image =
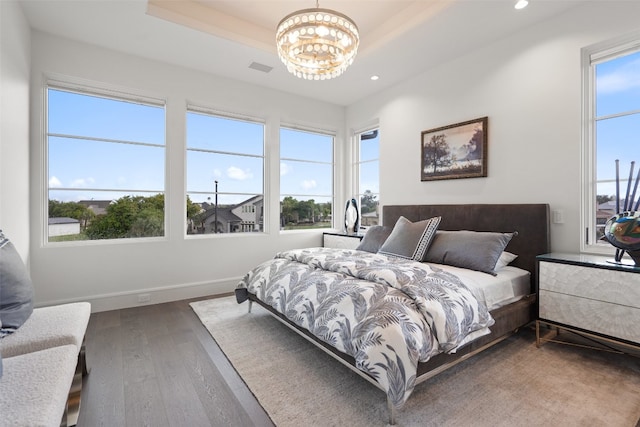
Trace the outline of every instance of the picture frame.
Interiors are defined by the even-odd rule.
[[[425,181],[466,178],[487,177],[488,149],[488,116],[428,130],[421,131],[421,181]]]

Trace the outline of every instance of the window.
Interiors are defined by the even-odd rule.
[[[97,90],[49,84],[46,95],[46,138],[48,193],[48,209],[47,242],[84,240],[117,239],[164,236],[165,140],[165,110],[162,101],[136,98],[132,96]]]
[[[361,226],[365,227],[379,224],[379,133],[379,129],[375,129],[356,134],[357,147],[356,148],[356,158],[357,190],[360,203],[361,219]]]
[[[640,37],[632,41],[628,40],[622,43],[603,45],[585,49],[583,53],[583,68],[585,84],[585,157],[585,178],[584,219],[587,237],[583,249],[610,250],[612,246],[601,239],[606,221],[616,213],[618,204],[620,210],[634,210],[638,204],[640,193],[636,193],[635,200],[630,200],[634,190],[630,184],[635,184],[636,174],[640,169],[640,152],[638,148],[640,129]],[[616,196],[616,174],[619,176],[619,201]],[[634,172],[629,181],[632,160],[636,162]],[[619,165],[616,173],[616,159]],[[627,189],[631,190],[627,198]]]
[[[187,115],[187,234],[198,234],[260,232],[264,231],[264,123],[214,114],[205,110],[191,108]]]
[[[334,135],[325,134],[287,128],[280,128],[280,203],[281,207],[280,218],[281,229],[287,230],[315,228],[328,228],[332,227],[333,185],[333,157]]]

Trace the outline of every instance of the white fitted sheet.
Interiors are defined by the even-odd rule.
[[[529,294],[531,289],[530,278],[530,273],[525,270],[511,266],[504,267],[498,271],[496,276],[481,272],[447,265],[429,263],[433,268],[440,268],[457,276],[472,290],[477,298],[485,303],[489,311],[516,301]]]

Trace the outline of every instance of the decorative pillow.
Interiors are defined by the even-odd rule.
[[[441,217],[435,217],[414,223],[402,216],[397,221],[391,233],[379,250],[379,253],[401,257],[418,261],[422,261],[436,233]]]
[[[361,242],[356,249],[357,250],[365,251],[373,253],[377,253],[378,251],[387,239],[392,232],[392,228],[384,226],[376,225],[370,227],[366,232]]]
[[[429,250],[426,255],[424,261],[455,266],[483,272],[494,275],[497,261],[512,237],[516,236],[517,232],[509,233],[479,232],[463,230],[464,231],[438,231]]]
[[[8,240],[0,229],[0,317],[1,327],[0,336],[18,328],[24,323],[31,314],[33,310],[33,286],[26,268],[23,262],[12,243]]]
[[[497,271],[503,268],[509,264],[517,258],[517,255],[514,254],[509,252],[503,251],[500,256],[498,260],[494,269],[496,271]]]

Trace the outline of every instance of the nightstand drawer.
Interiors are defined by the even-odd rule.
[[[581,266],[551,262],[540,261],[539,266],[539,288],[541,292],[545,290],[563,294],[632,307],[640,309],[640,274]],[[540,303],[541,311],[544,304]]]
[[[352,235],[332,233],[323,233],[323,247],[331,248],[348,249],[355,249],[360,243],[363,237],[362,235]]]
[[[617,338],[633,342],[640,343],[640,308],[580,297],[539,289],[539,318],[548,320]]]

